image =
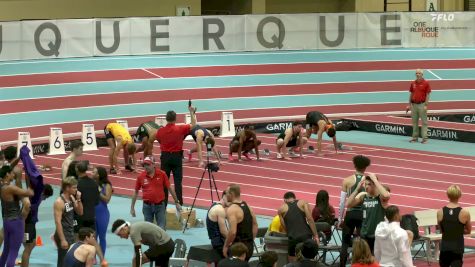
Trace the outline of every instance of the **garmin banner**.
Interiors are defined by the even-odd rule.
[[[387,134],[407,136],[412,136],[412,126],[398,124],[378,122],[374,122],[354,119],[344,119],[344,121],[348,121],[356,125],[358,130],[363,131]],[[430,139],[448,140],[453,141],[466,142],[475,143],[475,132],[471,132],[467,131],[450,129],[428,127],[428,135]]]
[[[380,48],[393,47],[473,47],[475,40],[475,12],[461,12],[449,13],[423,12],[405,13],[348,13],[300,14],[182,17],[94,19],[47,20],[0,22],[0,60],[36,59],[78,57],[129,55],[141,55],[167,53],[186,53],[283,50],[326,49]]]
[[[475,114],[473,113],[468,113],[466,114],[446,114],[434,115],[430,114],[427,116],[428,120],[435,121],[440,121],[453,122],[460,123],[475,124]],[[403,116],[406,117],[411,117],[409,116]]]

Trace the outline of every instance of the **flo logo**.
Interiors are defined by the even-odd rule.
[[[432,17],[432,21],[454,21],[455,19],[455,14],[453,13],[448,13],[450,14],[444,13],[433,13],[429,15],[433,16]]]

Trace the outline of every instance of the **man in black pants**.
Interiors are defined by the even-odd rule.
[[[440,251],[439,264],[442,267],[461,267],[463,264],[464,242],[464,234],[470,234],[472,228],[471,223],[470,212],[460,206],[459,201],[462,195],[462,192],[459,186],[455,185],[451,185],[447,190],[447,196],[450,202],[437,212],[437,220],[442,233],[442,238]]]
[[[170,175],[173,171],[175,190],[178,199],[181,205],[183,204],[182,188],[183,166],[182,168],[183,148],[183,143],[184,139],[190,132],[191,128],[189,124],[181,125],[176,125],[176,113],[173,111],[167,111],[166,118],[167,124],[165,127],[161,127],[157,132],[156,138],[160,144],[161,156],[160,158],[161,162],[161,169],[166,172],[167,175],[170,179]],[[166,190],[166,201],[168,198],[168,190]],[[191,105],[188,109],[195,110]]]
[[[345,209],[345,204],[347,197],[351,195],[356,189],[358,185],[364,178],[366,169],[370,166],[371,162],[369,158],[361,155],[353,156],[353,164],[356,172],[343,180],[340,198],[339,213],[338,218],[339,228],[342,228],[342,245],[340,253],[340,266],[342,267],[346,266],[348,254],[347,250],[352,243],[352,237],[355,232],[358,236],[361,229],[363,217],[362,206],[359,205],[347,210],[343,223],[342,220]],[[360,190],[364,192],[364,189]]]
[[[297,244],[313,238],[317,243],[318,246],[319,240],[312,214],[307,201],[303,200],[298,200],[293,192],[288,192],[284,194],[284,203],[278,210],[279,217],[283,226],[286,230],[288,238],[288,249],[289,261],[295,261],[296,247]]]
[[[132,267],[138,267],[145,263],[153,261],[155,262],[155,266],[168,267],[170,258],[174,252],[175,244],[167,232],[155,224],[148,222],[138,222],[131,224],[121,219],[117,219],[112,226],[112,232],[122,238],[126,239],[130,238],[134,246],[135,255],[133,256]],[[149,247],[145,252],[143,252],[141,246],[142,244]]]
[[[98,186],[95,180],[88,176],[86,172],[87,172],[89,165],[89,161],[79,161],[76,166],[76,172],[78,176],[78,191],[82,192],[80,199],[82,203],[83,207],[83,211],[82,215],[77,215],[77,224],[75,227],[75,235],[77,240],[77,234],[81,228],[85,227],[93,229],[95,232],[96,226],[95,206],[99,203],[100,199],[100,195],[98,190]],[[102,262],[104,258],[101,248],[96,241],[93,245],[96,247],[96,252]]]

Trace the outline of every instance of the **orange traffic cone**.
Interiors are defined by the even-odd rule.
[[[38,235],[36,239],[36,246],[43,246],[43,242],[41,236]]]

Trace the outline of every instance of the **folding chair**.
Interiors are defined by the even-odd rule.
[[[256,244],[256,240],[253,241],[255,250],[252,257],[259,257],[263,254],[265,250],[264,237],[266,234],[268,230],[268,228],[266,227],[265,227],[258,228],[258,229],[256,237],[259,241],[259,245]]]
[[[441,234],[437,234],[431,233],[431,227],[436,226],[437,224],[437,210],[431,209],[432,210],[415,211],[414,214],[416,217],[418,222],[418,226],[424,228],[424,233],[418,238],[413,240],[412,245],[421,245],[412,258],[415,259],[423,250],[428,265],[430,265],[430,261],[436,261],[439,248],[439,244],[441,240]],[[435,242],[435,248],[433,251],[431,247],[431,242]]]
[[[341,246],[334,244],[330,244],[331,238],[336,230],[335,226],[332,230],[332,225],[326,222],[316,222],[315,224],[320,240],[320,244],[318,250],[322,252],[322,254],[318,256],[318,260],[320,261],[324,264],[328,266],[334,265],[339,258],[339,256],[335,256],[330,252],[340,252]],[[330,265],[326,261],[326,256],[329,251],[332,258],[332,261]],[[326,234],[330,231],[330,235]]]

